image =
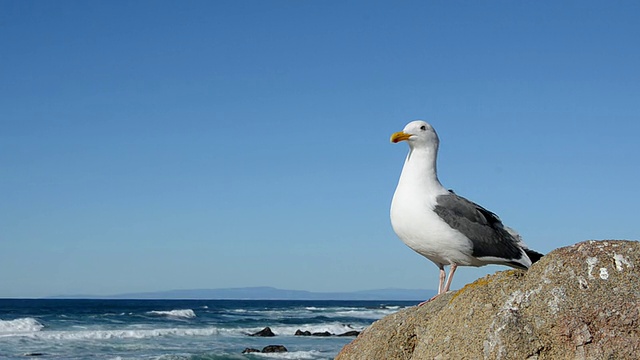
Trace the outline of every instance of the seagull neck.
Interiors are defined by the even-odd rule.
[[[407,156],[401,178],[401,182],[414,182],[431,187],[434,189],[444,189],[439,180],[437,174],[437,166],[436,162],[437,156],[437,148],[428,148],[426,149],[411,149]]]

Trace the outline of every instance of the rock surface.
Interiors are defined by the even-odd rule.
[[[358,338],[344,347],[336,359],[340,360],[371,359],[525,359],[533,360],[570,359],[637,359],[640,352],[640,243],[633,241],[612,241],[588,241],[553,251],[532,266],[528,271],[514,270],[503,271],[480,279],[455,292],[445,294],[422,306],[405,309],[381,319],[362,332]]]

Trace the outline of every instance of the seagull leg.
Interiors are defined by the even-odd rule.
[[[448,278],[443,292],[447,292],[449,291],[453,276],[457,268],[457,264],[453,263],[450,265],[450,269]],[[442,278],[442,274],[441,272],[441,276]]]
[[[440,295],[442,293],[446,292],[444,286],[446,275],[446,273],[444,269],[444,265],[439,264],[439,280],[438,295]]]
[[[421,306],[429,302],[434,299],[442,293],[447,292],[443,289],[445,289],[444,285],[446,276],[446,273],[444,269],[444,265],[442,264],[437,264],[440,270],[439,279],[438,294],[429,299],[418,304],[418,306]]]

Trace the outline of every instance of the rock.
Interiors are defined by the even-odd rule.
[[[250,336],[269,337],[273,337],[276,336],[269,327],[265,327],[264,329],[255,333],[251,334],[248,335]]]
[[[361,333],[359,331],[353,330],[352,331],[348,331],[344,333],[343,333],[336,336],[342,337],[357,336]]]
[[[282,345],[268,345],[262,349],[262,353],[275,353],[286,352],[288,351],[286,347]]]
[[[455,292],[450,292],[440,296],[422,306],[403,309],[372,324],[338,354],[336,360],[369,359],[519,359],[540,360],[563,359],[636,359],[640,349],[640,243],[633,241],[588,241],[553,251],[532,266],[528,271],[516,270],[502,271],[482,278]]]
[[[315,332],[310,335],[314,336],[327,337],[334,335],[333,334],[327,331],[323,332]]]
[[[282,345],[269,345],[260,350],[253,348],[245,348],[242,352],[243,354],[252,353],[275,353],[286,352],[288,351],[286,347]]]
[[[46,355],[44,353],[36,352],[30,352],[32,353],[27,353],[23,354],[23,356],[28,357],[35,357],[42,356]]]
[[[301,331],[299,328],[295,333],[294,335],[297,336],[311,336],[311,332],[309,331]]]

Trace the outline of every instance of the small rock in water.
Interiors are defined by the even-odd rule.
[[[269,327],[265,327],[264,329],[253,334],[248,335],[250,336],[269,337],[271,337],[276,336]]]
[[[327,331],[323,332],[318,332],[312,333],[312,336],[321,336],[325,337],[332,336],[333,334]]]
[[[353,330],[352,331],[348,331],[342,334],[337,335],[337,336],[342,337],[354,336],[358,336],[360,333],[359,331]]]
[[[259,353],[260,351],[260,350],[253,348],[245,348],[242,352],[243,354],[248,353]]]
[[[309,331],[301,331],[299,328],[294,335],[297,336],[311,336],[311,332]]]
[[[43,356],[44,354],[45,353],[33,352],[31,353],[26,353],[22,356],[28,357],[32,357]]]
[[[288,352],[287,348],[285,346],[281,345],[268,345],[262,349],[262,353],[273,353]]]

